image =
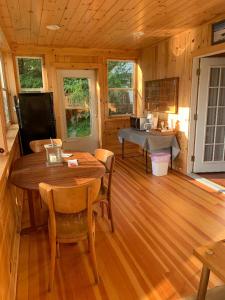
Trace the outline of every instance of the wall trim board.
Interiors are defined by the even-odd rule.
[[[60,69],[64,70],[69,69],[99,69],[101,68],[101,64],[97,63],[70,63],[64,62],[66,63],[53,63],[53,65],[56,69]]]
[[[187,163],[187,174],[188,174],[192,173],[193,169],[194,162],[191,159],[192,155],[194,155],[195,150],[195,146],[196,126],[196,121],[194,117],[194,116],[197,112],[198,98],[199,78],[197,74],[197,70],[200,66],[200,60],[199,58],[195,58],[193,59],[192,70],[192,76],[191,97],[190,107],[189,124],[189,128],[188,135],[189,137],[188,142]]]
[[[196,50],[192,52],[192,58],[197,57],[199,58],[204,57],[208,55],[214,55],[218,54],[223,53],[225,52],[225,43],[221,43],[221,44],[212,45],[202,48]]]
[[[124,57],[137,58],[141,55],[139,50],[126,50],[108,49],[86,48],[62,48],[52,47],[42,46],[44,47],[39,46],[27,45],[29,46],[17,44],[19,45],[14,45],[11,47],[11,51],[17,55],[22,54],[20,55],[24,55],[29,53],[38,54],[36,53],[43,54],[50,53],[54,55],[70,55],[91,56],[103,56],[115,58],[116,57]]]

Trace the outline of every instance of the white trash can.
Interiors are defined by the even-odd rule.
[[[158,176],[162,176],[167,175],[168,171],[168,167],[171,155],[167,153],[153,153],[151,154],[152,166],[152,171],[153,175]]]

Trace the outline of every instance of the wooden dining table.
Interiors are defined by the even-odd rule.
[[[58,166],[47,166],[46,161],[46,152],[39,152],[20,157],[20,158],[15,161],[12,172],[10,177],[11,183],[20,188],[27,191],[28,195],[28,199],[30,219],[30,226],[28,231],[36,230],[37,228],[35,219],[34,206],[33,200],[35,202],[34,191],[39,192],[39,183],[43,182],[52,185],[57,186],[70,187],[89,182],[97,178],[102,178],[105,173],[105,166],[97,160],[94,156],[86,152],[73,152],[71,157],[65,158],[63,164]],[[70,159],[78,159],[78,166],[68,167],[67,160]]]

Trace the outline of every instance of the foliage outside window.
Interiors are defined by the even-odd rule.
[[[108,62],[107,66],[108,70],[108,104],[109,116],[118,115],[131,114],[133,113],[134,97],[134,77],[135,63],[132,61],[115,61],[113,60]]]
[[[64,77],[64,97],[66,113],[66,117],[67,135],[69,138],[82,137],[88,137],[91,133],[91,127],[90,106],[89,83],[88,78],[84,78]]]
[[[20,85],[21,91],[39,91],[43,88],[42,69],[42,60],[41,58],[23,57],[17,57],[17,60],[18,68]]]
[[[10,125],[11,119],[9,105],[9,100],[7,87],[5,74],[4,65],[2,57],[0,59],[0,76],[2,91],[2,96],[4,109],[6,124],[8,126]]]

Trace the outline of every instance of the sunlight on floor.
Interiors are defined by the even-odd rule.
[[[187,175],[192,178],[196,181],[203,184],[212,189],[218,192],[219,193],[221,193],[225,195],[225,189],[224,187],[213,182],[207,179],[202,177],[199,175],[194,173],[191,173]]]

